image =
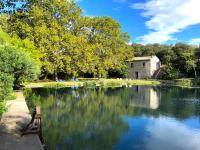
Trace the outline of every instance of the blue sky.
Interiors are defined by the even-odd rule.
[[[82,7],[84,15],[91,16],[110,16],[116,20],[120,23],[124,32],[128,32],[131,37],[131,42],[144,43],[142,44],[153,43],[160,43],[169,44],[179,42],[185,42],[193,44],[197,44],[200,43],[200,0],[77,0],[78,5]]]

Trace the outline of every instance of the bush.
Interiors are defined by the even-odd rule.
[[[0,100],[0,119],[2,115],[6,110],[6,106],[4,101]]]
[[[39,74],[39,67],[35,61],[30,56],[30,54],[25,52],[21,49],[17,47],[8,45],[3,45],[1,46],[0,47],[0,67],[1,65],[0,71],[3,75],[4,80],[5,78],[5,76],[8,75],[10,81],[6,81],[9,82],[10,82],[14,80],[14,86],[16,87],[20,87],[20,86],[23,82],[30,81],[36,79]],[[13,80],[10,78],[13,77]]]
[[[162,70],[161,75],[161,79],[167,80],[176,79],[177,79],[179,75],[179,71],[171,66],[165,66],[167,67],[163,67]]]
[[[128,75],[129,71],[129,67],[125,65],[126,66],[124,66],[119,69],[110,69],[108,72],[108,77],[111,78],[126,78]]]
[[[11,93],[12,93],[13,84],[13,80],[14,80],[12,76],[6,73],[0,72],[0,100],[3,100],[7,98],[10,94]]]

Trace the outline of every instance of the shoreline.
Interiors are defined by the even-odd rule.
[[[86,79],[85,80],[73,81],[58,81],[60,82],[52,81],[48,81],[46,82],[41,80],[41,81],[29,83],[25,85],[25,88],[38,88],[45,87],[49,88],[54,87],[62,88],[67,87],[103,87],[120,87],[124,86],[126,87],[139,85],[142,86],[153,86],[160,85],[161,83],[160,81],[156,80],[140,80],[122,79]]]
[[[23,86],[26,88],[43,88],[41,87],[48,88],[56,88],[75,87],[100,87],[107,88],[111,87],[111,88],[119,87],[123,87],[142,86],[156,86],[160,85],[167,86],[175,86],[185,88],[200,88],[200,79],[187,78],[170,80],[165,80],[147,79],[143,79],[139,80],[133,79],[103,79],[89,78],[83,79],[85,78],[81,78],[76,81],[52,81],[48,80],[48,81],[43,80],[37,81],[31,83],[27,83]]]

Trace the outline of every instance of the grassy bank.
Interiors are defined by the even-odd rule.
[[[159,85],[160,83],[159,81],[155,80],[137,80],[119,79],[81,79],[77,81],[73,81],[55,82],[43,82],[43,81],[31,83],[26,85],[26,87],[30,88],[45,87],[50,87],[48,88],[55,87],[59,87],[57,88],[65,87],[69,87],[76,86],[81,87],[85,86],[89,87],[93,86],[110,87],[118,87],[125,86],[142,85]]]
[[[200,78],[197,79],[193,78],[181,78],[183,79],[168,80],[161,81],[162,84],[166,85],[170,85],[182,87],[200,87]]]

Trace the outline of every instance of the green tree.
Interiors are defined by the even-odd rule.
[[[196,48],[195,51],[196,65],[197,76],[199,76],[200,74],[200,46]]]
[[[177,79],[179,76],[179,71],[173,67],[171,67],[173,66],[169,64],[167,65],[166,66],[162,68],[161,79],[168,80]]]
[[[125,61],[133,57],[133,52],[132,54],[131,48],[127,43],[129,39],[128,35],[125,33],[121,32],[120,28],[120,24],[111,18],[109,17],[94,17],[90,19],[91,23],[89,23],[88,27],[90,31],[88,37],[89,43],[96,46],[94,52],[97,57],[98,55],[98,58],[95,65],[96,71],[94,75],[98,77],[105,77],[110,69],[119,70],[124,67]]]
[[[44,77],[48,75],[53,75],[57,80],[59,72],[68,76],[81,76],[87,73],[100,77],[105,77],[110,69],[122,70],[128,57],[132,57],[130,46],[128,46],[129,37],[127,33],[122,33],[119,24],[114,20],[108,17],[97,17],[91,18],[82,16],[82,10],[76,5],[74,1],[47,0],[41,1],[37,1],[28,0],[24,6],[26,11],[15,11],[15,13],[11,14],[8,20],[9,28],[7,31],[12,35],[18,35],[22,40],[27,39],[33,42],[37,49],[43,54],[42,61],[42,72]]]
[[[172,50],[175,52],[176,56],[173,61],[174,66],[178,68],[179,69],[181,73],[188,75],[189,71],[193,71],[194,73],[194,77],[197,77],[196,70],[196,65],[195,52],[195,48],[192,46],[187,44],[181,43],[177,43],[176,45],[172,47]]]

